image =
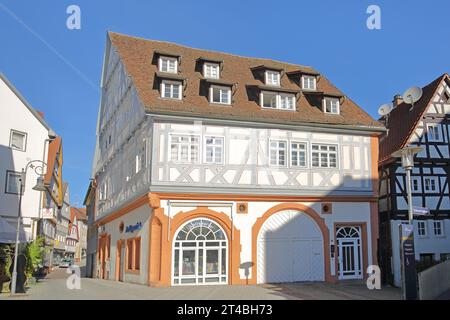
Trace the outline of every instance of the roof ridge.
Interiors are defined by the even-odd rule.
[[[144,41],[155,42],[163,44],[168,44],[177,46],[192,50],[196,50],[216,54],[220,54],[237,57],[239,58],[255,60],[270,61],[277,63],[286,64],[295,67],[309,68],[315,71],[318,71],[314,67],[306,65],[298,64],[293,63],[269,58],[254,57],[241,55],[227,52],[215,50],[205,49],[194,47],[169,41],[150,39],[142,37],[130,35],[113,31],[108,31],[108,35],[112,34],[113,35],[117,35],[122,37],[126,37],[140,40]]]

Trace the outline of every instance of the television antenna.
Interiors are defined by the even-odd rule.
[[[422,96],[423,92],[421,88],[417,87],[410,87],[403,95],[403,101],[407,103],[407,104],[411,104],[413,106],[410,108],[410,112],[414,107],[414,104],[418,101],[419,101]]]

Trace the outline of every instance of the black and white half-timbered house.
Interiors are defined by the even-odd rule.
[[[399,243],[399,224],[408,222],[408,210],[406,180],[406,171],[402,168],[400,159],[395,159],[390,155],[395,151],[407,146],[419,146],[423,148],[422,152],[416,155],[414,166],[411,177],[413,206],[429,209],[429,214],[414,217],[415,235],[414,234],[416,260],[425,263],[437,262],[450,259],[450,195],[449,191],[450,157],[450,78],[448,74],[444,74],[423,88],[423,94],[420,100],[413,107],[403,102],[400,96],[395,96],[393,101],[394,109],[389,115],[382,118],[388,130],[386,134],[380,139],[379,184],[380,237],[379,256],[384,280],[400,287],[401,281]]]

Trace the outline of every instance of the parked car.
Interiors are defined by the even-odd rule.
[[[60,268],[69,268],[72,264],[72,260],[70,259],[63,259],[59,265]]]

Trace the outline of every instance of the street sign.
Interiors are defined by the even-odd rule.
[[[413,206],[413,214],[416,215],[422,216],[427,215],[431,212],[429,210],[428,208]]]
[[[417,300],[417,280],[415,259],[414,240],[413,225],[409,224],[400,224],[400,246],[402,266],[402,276],[404,299],[407,300]]]

